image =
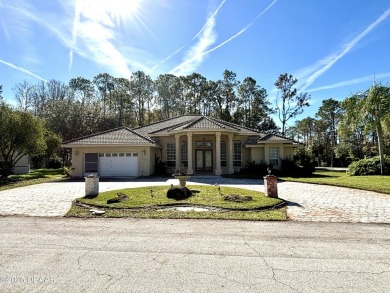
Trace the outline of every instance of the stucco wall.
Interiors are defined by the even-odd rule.
[[[255,161],[258,165],[261,161],[265,161],[264,148],[265,147],[252,147],[250,148],[251,152],[251,161]]]
[[[30,169],[29,157],[26,155],[27,156],[23,156],[16,164],[14,168],[14,174],[25,174],[29,173]]]
[[[257,163],[258,163],[263,160],[264,161],[268,164],[269,164],[269,148],[273,147],[277,147],[279,150],[279,158],[283,159],[289,157],[293,158],[293,151],[294,149],[292,145],[284,145],[280,143],[268,143],[260,146],[252,147],[251,148],[251,160],[256,162]],[[275,169],[280,169],[281,165],[281,163],[279,159],[279,164],[278,166],[274,166]]]

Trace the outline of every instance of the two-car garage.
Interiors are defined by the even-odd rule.
[[[101,177],[125,177],[138,176],[138,159],[139,157],[137,152],[118,152],[112,153],[105,152],[107,153],[85,153],[85,175],[93,173],[97,173]]]

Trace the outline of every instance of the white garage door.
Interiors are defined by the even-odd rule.
[[[117,176],[119,177],[138,176],[138,153],[99,153],[99,176],[106,177],[113,177]]]

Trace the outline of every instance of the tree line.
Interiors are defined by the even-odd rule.
[[[311,152],[316,159],[317,165],[321,165],[321,162],[329,166],[347,166],[350,162],[367,157],[379,156],[381,164],[380,168],[381,174],[386,173],[384,161],[384,156],[390,154],[390,86],[374,83],[370,88],[364,91],[353,94],[340,102],[331,98],[322,101],[321,105],[314,117],[307,117],[301,120],[296,120],[294,124],[286,129],[286,135],[304,144],[307,149]]]
[[[0,86],[0,137],[0,175],[8,176],[16,162],[25,154],[29,154],[38,165],[46,165],[56,152],[58,161],[67,166],[70,162],[70,154],[65,150],[60,149],[60,142],[122,126],[132,127],[141,126],[172,117],[190,114],[210,116],[264,132],[278,132],[279,128],[271,116],[277,111],[281,118],[283,133],[287,121],[303,111],[309,98],[306,94],[297,94],[297,90],[293,87],[297,81],[292,75],[281,74],[275,85],[281,92],[281,107],[275,110],[269,102],[267,91],[257,83],[255,79],[247,77],[241,82],[233,71],[225,70],[219,81],[208,80],[198,72],[185,76],[177,76],[170,74],[161,74],[154,80],[142,71],[133,72],[129,79],[114,77],[107,73],[98,74],[91,80],[81,77],[72,78],[67,84],[58,80],[42,81],[35,84],[25,81],[16,84],[13,88],[16,108],[5,103],[1,95],[2,86]]]
[[[59,135],[66,140],[117,127],[124,126],[132,127],[141,126],[160,120],[187,114],[199,114],[218,118],[254,129],[267,132],[275,132],[279,130],[272,116],[274,109],[269,102],[267,91],[257,83],[255,79],[247,77],[242,81],[238,80],[234,72],[225,70],[221,79],[216,81],[208,80],[198,72],[185,76],[176,76],[169,74],[161,74],[154,80],[148,75],[141,71],[134,72],[130,78],[117,78],[105,73],[99,74],[91,80],[81,77],[72,78],[68,84],[55,80],[34,84],[24,81],[17,84],[13,87],[18,110],[31,113],[36,117],[43,119],[48,129]]]

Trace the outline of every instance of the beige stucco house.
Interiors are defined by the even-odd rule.
[[[111,177],[146,176],[154,174],[156,157],[167,163],[169,173],[180,170],[190,174],[231,174],[239,170],[249,161],[272,163],[274,168],[280,168],[280,158],[292,156],[295,143],[291,140],[275,134],[267,134],[232,123],[209,117],[197,115],[185,115],[164,120],[148,125],[132,129],[122,127],[64,142],[63,147],[72,149],[72,176],[79,177],[91,174],[97,174],[102,177]]]

